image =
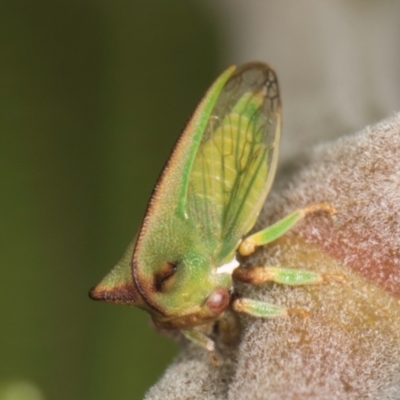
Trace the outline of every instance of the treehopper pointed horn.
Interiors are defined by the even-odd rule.
[[[131,305],[135,305],[137,306],[143,303],[142,298],[136,287],[132,278],[132,275],[130,263],[135,242],[136,242],[136,237],[128,247],[123,256],[116,266],[105,276],[101,282],[90,290],[89,295],[92,300],[103,301],[111,303]]]

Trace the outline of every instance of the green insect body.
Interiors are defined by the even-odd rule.
[[[294,285],[319,283],[327,277],[317,273],[280,268],[262,267],[244,268],[239,265],[237,254],[244,256],[251,254],[256,248],[280,237],[308,213],[320,210],[333,213],[334,209],[327,204],[321,203],[294,212],[274,225],[244,239],[254,225],[269,191],[275,174],[281,125],[281,114],[278,84],[274,71],[267,64],[252,63],[239,67],[230,67],[215,81],[200,103],[180,137],[155,187],[139,232],[119,263],[90,293],[92,299],[116,303],[135,305],[149,312],[157,326],[167,329],[181,329],[185,336],[211,352],[214,352],[214,342],[202,332],[201,326],[220,319],[228,308],[258,317],[286,316],[290,310],[250,299],[233,298],[234,279],[252,283],[271,281]]]

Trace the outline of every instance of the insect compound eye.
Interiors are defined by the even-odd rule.
[[[171,279],[174,275],[176,271],[177,267],[177,263],[175,262],[166,262],[162,265],[161,269],[154,274],[154,287],[155,291],[160,292],[162,292],[168,289],[169,284],[173,282],[172,281]]]
[[[218,288],[209,296],[206,302],[207,307],[213,312],[216,314],[220,313],[226,309],[228,305],[230,300],[230,296],[228,290],[225,288]]]

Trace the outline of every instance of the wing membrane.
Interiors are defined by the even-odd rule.
[[[187,214],[194,223],[201,239],[206,243],[218,243],[215,255],[221,259],[235,247],[240,239],[252,228],[262,207],[271,185],[275,173],[280,132],[280,101],[276,75],[269,66],[260,63],[246,64],[237,70],[224,86],[212,111],[195,158],[189,178],[187,196]]]

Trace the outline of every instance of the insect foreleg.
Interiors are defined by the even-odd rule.
[[[203,348],[211,352],[215,350],[215,345],[214,343],[208,336],[194,328],[190,329],[182,329],[181,331],[186,338]]]
[[[199,346],[203,348],[209,352],[211,361],[215,365],[220,365],[221,363],[215,353],[215,345],[214,341],[210,339],[207,335],[200,331],[195,328],[189,329],[181,329],[182,334],[189,340]]]

